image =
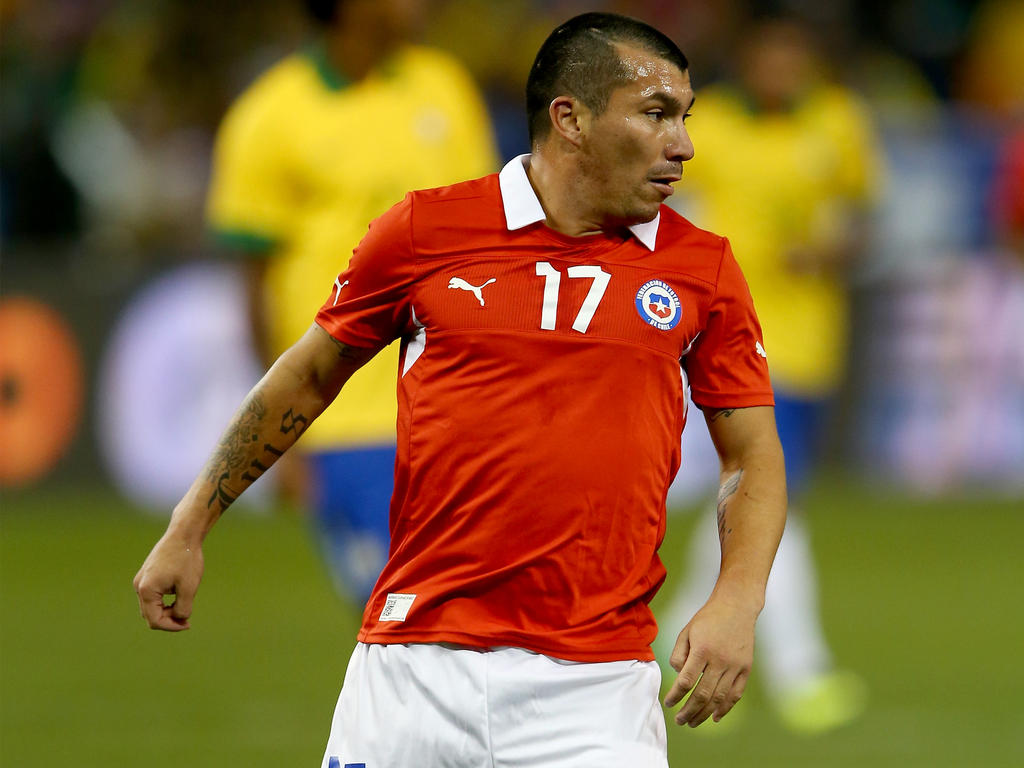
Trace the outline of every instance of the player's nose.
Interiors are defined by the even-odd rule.
[[[693,144],[684,122],[680,118],[674,126],[675,130],[671,134],[670,138],[666,146],[666,158],[674,162],[684,162],[692,159],[695,153]]]

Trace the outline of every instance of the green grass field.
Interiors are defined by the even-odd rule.
[[[140,620],[130,580],[164,523],[138,514],[106,491],[50,490],[3,494],[0,507],[0,765],[9,768],[66,766],[116,768],[318,766],[359,616],[332,595],[302,520],[292,513],[266,517],[228,515],[206,545],[206,573],[190,632],[174,635],[151,632]],[[848,482],[820,485],[810,503],[815,548],[821,568],[826,627],[839,663],[862,673],[871,687],[871,704],[859,722],[823,737],[797,737],[782,730],[758,698],[756,671],[738,729],[715,738],[670,726],[671,766],[901,766],[1024,766],[1024,567],[1020,553],[1024,532],[1024,505],[1019,501],[916,500],[872,493]],[[673,516],[663,553],[671,574],[693,522],[693,516]]]

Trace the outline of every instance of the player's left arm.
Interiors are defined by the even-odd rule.
[[[767,579],[783,531],[787,506],[783,457],[772,406],[705,410],[705,417],[721,461],[721,481],[717,509],[722,558],[719,577],[709,599],[680,633],[669,661],[678,674],[665,700],[666,707],[673,707],[691,692],[675,719],[677,724],[695,727],[711,716],[717,721],[733,707],[743,693],[752,666],[755,624],[764,602]]]

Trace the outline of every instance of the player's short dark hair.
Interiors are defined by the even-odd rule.
[[[304,0],[304,5],[307,12],[310,17],[319,24],[327,26],[332,24],[337,20],[339,13],[339,8],[344,0]]]
[[[688,61],[677,45],[666,35],[644,22],[617,14],[592,12],[576,16],[556,28],[542,44],[529,73],[526,90],[526,100],[530,145],[546,136],[551,126],[548,111],[550,103],[558,96],[568,94],[578,99],[597,115],[606,108],[612,91],[629,80],[631,73],[623,65],[615,44],[629,44],[676,65],[682,71],[688,70]]]

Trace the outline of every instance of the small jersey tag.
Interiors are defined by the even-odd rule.
[[[378,621],[404,621],[417,595],[413,594],[408,594],[388,593],[385,604]]]

